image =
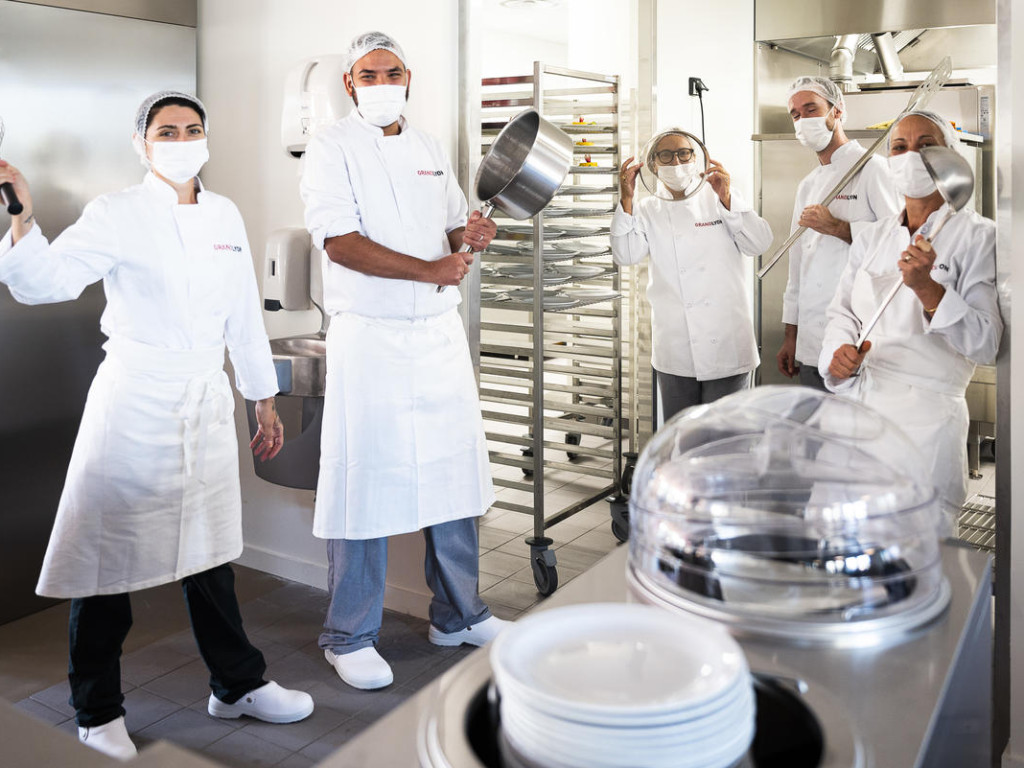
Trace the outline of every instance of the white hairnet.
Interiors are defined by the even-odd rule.
[[[810,91],[820,96],[830,104],[837,107],[841,114],[841,118],[845,123],[846,111],[845,99],[841,90],[834,82],[827,78],[818,76],[802,76],[794,80],[786,95],[787,104],[796,93],[803,91]]]
[[[391,52],[400,59],[403,65],[407,67],[407,63],[403,50],[395,40],[385,33],[377,31],[369,31],[359,35],[352,40],[346,55],[346,69],[350,72],[357,61],[374,50],[385,50]]]
[[[172,90],[163,90],[155,93],[145,99],[138,109],[135,121],[135,133],[144,137],[149,116],[155,104],[165,99],[174,98],[184,100],[193,105],[202,120],[204,131],[208,132],[208,123],[206,110],[203,104],[197,97],[183,92]]]
[[[188,102],[194,107],[199,115],[203,125],[204,132],[208,132],[208,122],[206,109],[202,103],[197,97],[183,92],[172,90],[163,90],[155,93],[145,99],[138,109],[135,121],[135,132],[132,138],[133,147],[143,166],[149,169],[151,164],[146,154],[144,137],[146,132],[146,126],[153,107],[162,100],[170,98],[180,99]]]
[[[950,122],[935,112],[924,110],[913,110],[902,116],[898,122],[893,125],[893,132],[897,124],[911,115],[921,116],[931,121],[940,129],[945,145],[950,148],[956,150],[960,143],[957,133]],[[887,152],[892,140],[892,132],[890,132],[887,141]]]

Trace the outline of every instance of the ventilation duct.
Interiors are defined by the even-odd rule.
[[[871,35],[881,70],[885,77],[886,82],[902,81],[904,77],[904,70],[897,51],[895,41],[891,33],[887,32]]]
[[[853,66],[859,38],[859,34],[837,36],[836,41],[830,56],[830,79],[838,85],[842,91],[847,92],[856,90],[853,80]]]

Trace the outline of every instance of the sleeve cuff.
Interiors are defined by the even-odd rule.
[[[964,299],[955,291],[947,287],[946,291],[928,325],[926,332],[938,331],[949,327],[957,323],[967,314],[969,307]]]
[[[636,216],[627,213],[622,209],[621,204],[618,204],[612,218],[610,225],[610,234],[614,236],[622,236],[627,235],[633,232],[640,232],[638,225],[638,220]]]
[[[784,324],[795,325],[799,325],[798,320],[798,309],[794,306],[787,303],[784,303],[783,307],[782,320]]]
[[[267,337],[260,339],[228,350],[235,373],[235,383],[238,390],[246,399],[256,401],[276,395],[279,391],[278,380]]]
[[[26,265],[25,257],[31,259],[31,255],[45,248],[48,244],[39,227],[36,223],[25,236],[21,238],[17,244],[12,244],[13,234],[11,230],[7,231],[0,243],[0,281],[7,282],[21,273]]]

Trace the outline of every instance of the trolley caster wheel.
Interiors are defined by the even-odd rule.
[[[565,440],[566,444],[571,445],[575,445],[577,446],[581,444],[581,433],[566,433]],[[579,454],[567,451],[565,456],[572,462],[578,458]]]
[[[524,458],[533,458],[533,453],[532,449],[528,448],[524,448],[521,452]],[[522,468],[522,472],[525,477],[531,477],[533,474],[533,469],[524,467]]]
[[[620,487],[622,495],[628,498],[631,492],[631,487],[636,465],[636,462],[638,457],[636,453],[628,452],[624,454],[625,462],[622,473],[620,483]]]
[[[527,542],[531,547],[531,566],[537,590],[544,598],[550,595],[557,589],[558,581],[555,552],[547,548],[553,543],[551,539],[545,537],[541,538],[530,537]]]
[[[612,533],[619,542],[627,542],[629,538],[629,516],[628,501],[625,496],[619,495],[608,499],[610,505],[611,519],[611,529]]]
[[[556,591],[558,584],[558,576],[557,569],[553,566],[546,565],[541,557],[535,557],[532,561],[532,568],[536,587],[538,592],[545,597],[549,596]]]

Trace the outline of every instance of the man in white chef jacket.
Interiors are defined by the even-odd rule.
[[[343,681],[359,689],[377,689],[394,681],[390,667],[375,649],[382,618],[388,536],[422,529],[426,540],[426,578],[432,592],[429,639],[435,645],[484,644],[495,636],[505,623],[492,616],[478,595],[478,543],[475,518],[487,511],[494,498],[476,384],[459,311],[459,284],[471,267],[473,253],[456,253],[464,243],[479,252],[494,237],[496,226],[476,213],[466,220],[467,204],[439,142],[413,127],[402,116],[412,78],[402,49],[386,34],[370,31],[352,40],[344,86],[357,107],[345,118],[318,133],[309,144],[301,187],[307,227],[324,254],[324,303],[332,318],[327,338],[327,386],[313,535],[328,540],[330,604],[319,644]]]
[[[866,151],[859,143],[848,138],[843,127],[846,111],[845,101],[839,87],[826,77],[804,76],[796,79],[788,91],[787,104],[799,142],[817,154],[819,165],[801,181],[797,190],[791,229],[801,226],[810,229],[790,248],[788,281],[783,300],[784,342],[777,355],[778,370],[786,377],[799,377],[800,384],[827,390],[817,369],[826,320],[826,310],[833,297],[846,264],[853,238],[869,224],[897,213],[900,206],[884,159],[874,155],[827,207],[819,204]]]

